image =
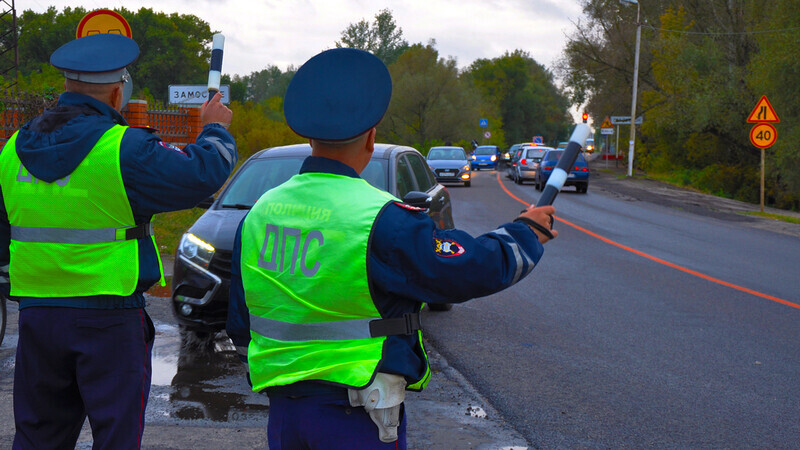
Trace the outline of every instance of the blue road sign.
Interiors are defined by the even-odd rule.
[[[539,144],[543,144],[543,137],[541,136],[534,136],[533,139],[533,143]]]
[[[488,119],[483,118],[479,120],[479,126],[482,127],[488,127]]]

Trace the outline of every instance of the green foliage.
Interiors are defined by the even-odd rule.
[[[16,88],[21,91],[31,93],[40,93],[46,96],[51,97],[56,96],[63,92],[64,88],[64,78],[63,73],[52,66],[48,64],[41,64],[38,70],[32,70],[26,75],[18,75]]]
[[[140,47],[140,58],[129,67],[134,83],[134,97],[139,97],[143,89],[147,88],[155,98],[167,102],[168,84],[203,84],[207,79],[212,31],[207,23],[193,15],[157,12],[144,7],[135,12],[122,8],[116,10],[130,23],[133,38]],[[20,72],[24,77],[41,70],[42,66],[48,65],[50,56],[58,47],[74,39],[79,22],[88,11],[82,8],[65,8],[60,14],[53,6],[43,13],[36,13],[30,10],[24,11],[19,19],[19,34]]]
[[[748,67],[747,83],[754,95],[748,99],[753,107],[761,95],[767,95],[782,122],[776,125],[778,138],[774,146],[767,150],[768,197],[774,200],[776,206],[800,209],[800,148],[797,144],[800,140],[800,105],[796,100],[800,94],[800,60],[796,57],[800,51],[800,37],[795,28],[800,26],[800,12],[795,1],[777,0],[753,9],[761,12],[764,16],[755,29],[762,32],[756,35],[759,51],[753,58]],[[770,30],[786,30],[779,32],[764,32]]]
[[[65,43],[75,39],[78,24],[88,11],[80,7],[74,8],[66,7],[63,12],[58,12],[55,7],[50,7],[43,13],[37,13],[31,10],[25,10],[18,18],[17,22],[19,34],[18,39],[19,63],[18,68],[21,75],[27,76],[32,72],[41,71],[42,65],[49,65],[50,55],[59,47]]]
[[[778,0],[774,2],[749,2],[745,0],[710,0],[704,1],[668,0],[661,2],[640,2],[643,21],[639,88],[640,110],[645,113],[645,121],[637,138],[635,164],[649,173],[668,173],[678,181],[706,191],[757,203],[760,186],[760,152],[749,143],[748,134],[751,126],[745,119],[762,94],[768,96],[781,119],[778,125],[779,140],[767,153],[766,176],[766,202],[780,207],[797,209],[800,205],[800,148],[795,144],[800,137],[800,103],[794,101],[800,94],[800,41],[796,29],[800,24],[800,11],[795,0]],[[630,92],[635,22],[630,15],[635,8],[604,0],[584,0],[586,22],[578,24],[559,65],[559,73],[574,101],[585,92],[594,117],[624,113],[630,106],[622,92]]]
[[[383,9],[376,15],[372,25],[363,19],[357,23],[349,25],[341,34],[341,40],[335,43],[337,48],[345,47],[361,49],[371,52],[383,61],[387,66],[393,64],[403,52],[409,48],[409,44],[402,37],[402,29],[397,27],[390,9]]]
[[[159,248],[159,254],[167,256],[174,256],[181,237],[188,229],[206,210],[199,208],[193,208],[191,209],[161,213],[154,216],[152,221],[157,244]]]
[[[139,87],[147,87],[158,100],[167,101],[168,88],[169,84],[204,84],[207,80],[210,55],[210,44],[213,33],[208,24],[196,16],[173,13],[168,15],[162,12],[156,12],[148,8],[142,8],[134,13],[123,8],[117,11],[130,23],[133,38],[140,47],[140,57],[129,69],[132,75],[135,92]]]
[[[438,51],[433,47],[434,43],[426,45],[416,44],[400,56],[396,63],[388,67],[393,81],[393,95],[386,115],[378,128],[378,137],[379,141],[403,144],[420,148],[432,140],[453,141],[473,136],[477,138],[480,114],[489,107],[482,107],[482,100],[476,89],[468,82],[459,77],[456,61],[451,58],[446,59],[438,57]]]
[[[552,74],[530,57],[528,53],[518,50],[491,60],[479,59],[472,64],[465,75],[470,79],[485,97],[498,107],[506,138],[509,143],[530,141],[534,135],[542,135],[547,142],[557,142],[569,137],[571,121],[567,113],[568,101],[555,85]]]
[[[271,147],[306,142],[308,142],[294,133],[283,120],[282,109],[282,101],[276,98],[275,100],[258,104],[249,102],[243,104],[235,101],[231,103],[230,107],[233,112],[233,120],[229,130],[236,140],[240,161],[244,161],[250,156],[260,150]]]
[[[247,95],[247,80],[244,78],[238,75],[223,74],[221,78],[221,84],[230,86],[231,101],[245,102]]]
[[[247,87],[247,95],[246,100],[258,103],[274,97],[283,98],[290,82],[296,71],[293,67],[289,67],[285,72],[281,71],[277,66],[271,65],[260,71],[251,73],[246,79]]]

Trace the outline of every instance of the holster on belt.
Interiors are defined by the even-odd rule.
[[[398,428],[400,424],[400,409],[405,397],[406,380],[403,376],[381,373],[377,373],[373,382],[364,389],[348,389],[348,394],[350,405],[356,407],[363,406],[378,429],[381,442],[395,442],[398,438]]]

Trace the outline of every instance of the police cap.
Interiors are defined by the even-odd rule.
[[[303,137],[328,142],[347,142],[361,135],[377,125],[383,117],[388,107],[392,90],[391,78],[387,68],[380,59],[366,51],[350,48],[337,48],[325,51],[313,57],[300,67],[289,84],[284,101],[284,112],[287,123],[294,132]]]
[[[50,63],[58,69],[63,70],[66,78],[89,83],[104,84],[124,81],[127,76],[126,67],[137,59],[139,53],[139,48],[135,41],[123,35],[103,33],[91,35],[76,39],[61,46],[50,56]]]

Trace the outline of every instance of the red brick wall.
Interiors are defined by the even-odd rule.
[[[180,147],[195,142],[197,136],[202,129],[200,121],[200,109],[193,107],[182,107],[177,109],[163,110],[147,110],[147,101],[131,99],[122,113],[129,125],[155,128],[157,133],[164,141]]]
[[[157,133],[164,141],[180,147],[195,142],[197,135],[201,132],[202,128],[200,121],[200,108],[190,107],[182,107],[177,109],[163,110],[148,110],[147,101],[131,99],[122,114],[130,126],[134,126],[155,128]],[[32,111],[27,114],[23,114],[16,108],[8,108],[0,113],[0,144],[4,143],[15,131],[41,111]],[[32,117],[23,117],[28,114]]]

